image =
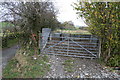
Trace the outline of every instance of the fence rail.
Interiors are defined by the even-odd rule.
[[[84,47],[89,47],[96,48],[98,46],[94,45],[89,45],[79,44]],[[69,44],[69,46],[73,46],[80,47],[74,43],[70,43],[72,44]],[[68,46],[68,44],[66,43],[61,43],[60,47],[61,46]],[[52,45],[53,44],[55,43],[50,44],[52,43],[46,43]]]
[[[48,38],[54,38],[58,39],[56,38],[61,39],[66,39],[67,38],[77,40],[99,40],[96,38],[82,38],[70,37],[59,37],[53,36]],[[44,35],[43,37],[45,37]]]
[[[79,47],[80,48],[74,47],[68,47],[70,48],[68,49],[74,49],[78,50],[76,49],[81,50],[82,49],[83,51],[83,48]],[[54,46],[54,48],[69,48],[63,46]],[[89,50],[97,50],[99,49],[87,48]]]
[[[65,54],[67,55],[63,54],[57,54],[51,53],[47,53],[45,54],[54,55],[65,56],[72,57],[85,58],[91,58],[89,59],[93,58],[97,58],[95,57],[83,56],[79,55],[81,56],[75,55],[69,55]]]
[[[59,50],[62,51],[69,51],[74,53],[75,52],[79,52],[76,54],[83,52],[88,52],[86,51],[82,51],[84,50],[79,51],[77,50],[73,50],[61,49],[53,49],[59,51]],[[92,51],[92,53],[96,54],[98,52]]]
[[[88,45],[86,44],[91,45],[97,45],[99,43],[94,42],[90,43],[86,42],[82,42],[84,41],[80,42],[76,41],[76,42],[80,44],[84,44]],[[48,43],[49,44],[58,43],[60,41],[58,40],[53,40]],[[69,43],[74,43],[71,41],[69,41]],[[65,42],[67,42],[66,40]]]

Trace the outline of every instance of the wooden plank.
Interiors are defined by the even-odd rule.
[[[99,40],[99,49],[98,58],[100,58],[101,54],[101,40]]]

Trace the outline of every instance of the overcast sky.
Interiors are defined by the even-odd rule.
[[[72,2],[77,2],[77,0],[52,0],[50,1],[54,2],[55,7],[59,10],[59,12],[57,16],[57,18],[60,22],[71,21],[75,24],[73,25],[85,26],[86,26],[86,25],[82,19],[81,18],[77,19],[78,18],[78,14],[77,16],[75,9],[74,11],[72,6],[70,6],[74,3]]]
[[[72,2],[77,2],[77,0],[53,0],[55,7],[59,10],[59,14],[57,16],[59,17],[57,17],[60,22],[69,21],[75,22],[74,23],[74,25],[85,26],[86,26],[86,25],[82,19],[81,18],[77,19],[78,18],[78,14],[77,16],[75,9],[74,11],[72,6],[70,6],[74,3]]]

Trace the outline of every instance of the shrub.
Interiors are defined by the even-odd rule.
[[[116,67],[120,66],[120,55],[119,54],[116,54],[112,55],[112,57],[110,57],[107,63],[108,66]]]

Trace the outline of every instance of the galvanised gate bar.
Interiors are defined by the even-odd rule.
[[[69,34],[55,33],[50,33],[48,37],[48,35],[44,35],[42,36],[43,38],[46,37],[46,41],[45,39],[44,42],[41,52],[45,54],[53,55],[68,56],[74,57],[89,58],[99,58],[100,56],[100,42],[98,38],[92,35],[73,35]]]

